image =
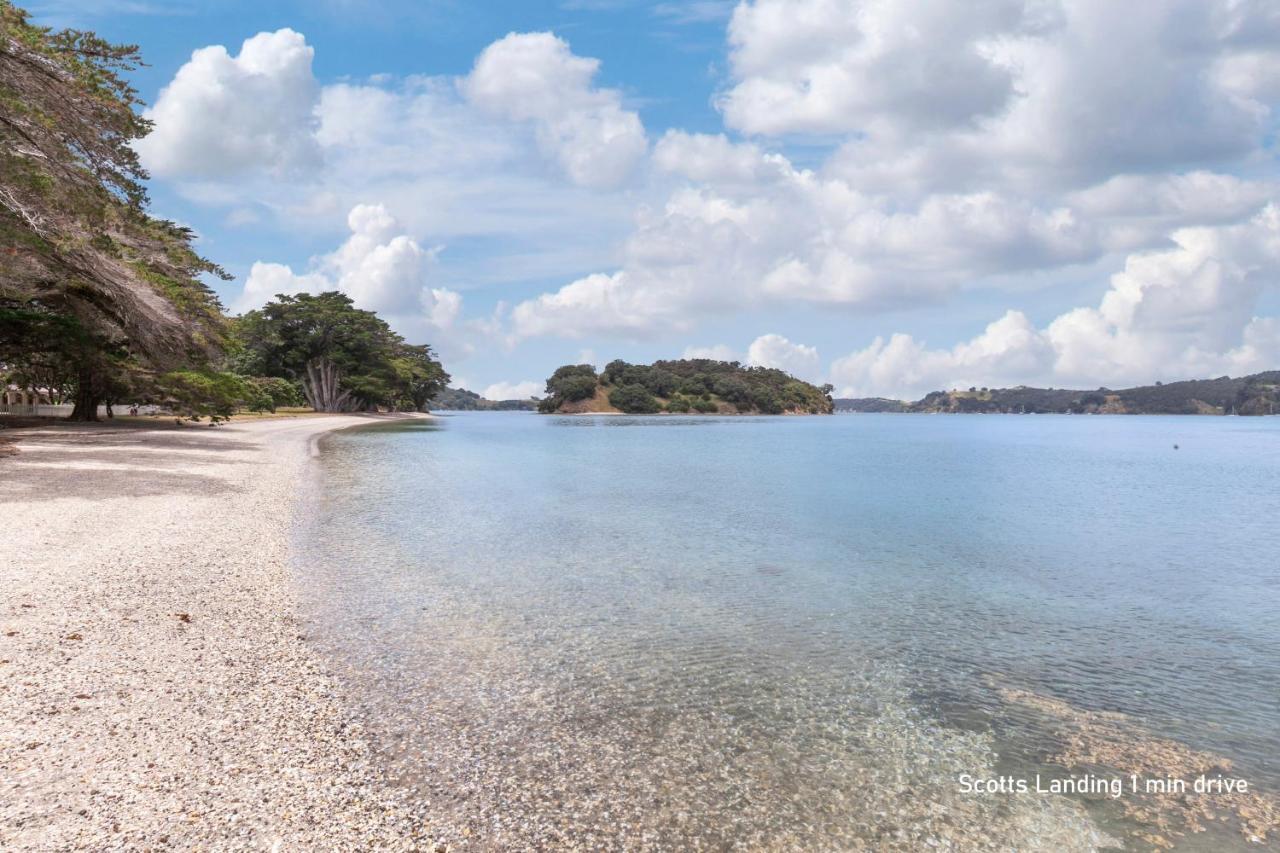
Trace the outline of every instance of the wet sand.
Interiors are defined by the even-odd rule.
[[[182,428],[141,425],[67,425],[15,432],[17,453],[0,459],[0,510],[5,537],[0,579],[0,849],[431,849],[433,832],[425,817],[384,779],[360,725],[345,712],[338,685],[301,636],[287,554],[297,481],[316,435],[369,422],[371,416],[319,416]]]

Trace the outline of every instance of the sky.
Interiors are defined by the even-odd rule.
[[[1276,149],[1280,95],[1280,5],[1270,0],[1178,0],[1130,5],[1104,0],[510,0],[210,0],[29,0],[36,23],[85,29],[140,47],[147,65],[133,76],[155,130],[136,145],[151,179],[152,213],[193,227],[202,252],[234,277],[214,285],[229,312],[253,310],[277,294],[339,289],[386,318],[407,340],[434,346],[457,385],[497,399],[538,393],[559,364],[706,356],[784,369],[809,381],[833,383],[839,396],[917,397],[931,390],[973,386],[1111,387],[1280,369],[1280,178]]]

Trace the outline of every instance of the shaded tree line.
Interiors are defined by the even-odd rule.
[[[1270,371],[1237,378],[1224,376],[1213,379],[1177,381],[1115,390],[1103,387],[1091,391],[1020,386],[1006,389],[972,387],[965,391],[934,391],[913,402],[872,398],[836,399],[836,408],[842,411],[869,412],[1080,414],[1220,414],[1263,415],[1280,413],[1280,371]]]

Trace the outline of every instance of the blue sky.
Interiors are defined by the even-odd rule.
[[[1268,2],[1173,2],[1127,11],[1099,0],[985,0],[967,6],[927,0],[772,0],[668,2],[629,0],[205,2],[51,0],[30,6],[37,22],[93,29],[115,41],[139,43],[148,65],[135,75],[157,129],[139,148],[151,172],[154,212],[194,226],[204,251],[236,277],[218,290],[230,310],[251,309],[275,292],[340,288],[386,317],[410,339],[435,344],[453,374],[476,391],[528,394],[561,362],[713,355],[781,367],[849,394],[913,396],[935,388],[974,384],[1109,385],[1280,367],[1275,136],[1280,73],[1280,13]]]

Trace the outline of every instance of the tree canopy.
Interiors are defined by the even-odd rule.
[[[137,47],[113,45],[88,32],[56,31],[30,24],[24,11],[0,0],[0,254],[5,258],[0,268],[0,357],[11,368],[55,371],[76,387],[77,415],[90,418],[114,385],[181,367],[206,366],[225,346],[225,325],[218,301],[200,276],[223,272],[193,249],[191,231],[146,214],[145,175],[130,144],[149,130],[149,123],[137,113],[138,97],[123,77],[140,63]]]
[[[449,378],[427,345],[409,345],[374,313],[356,308],[350,298],[336,291],[319,294],[282,295],[259,310],[249,312],[235,322],[240,349],[233,361],[239,372],[249,375],[286,378],[298,383],[308,403],[318,411],[337,412],[386,407],[421,411],[446,385]]]
[[[786,412],[819,414],[832,412],[831,386],[816,387],[776,369],[745,366],[737,362],[724,362],[705,359],[656,361],[651,365],[637,365],[618,360],[609,363],[598,376],[590,365],[567,365],[557,369],[547,383],[545,396],[538,409],[545,413],[568,411],[601,411],[599,399],[602,391],[610,409],[632,414],[675,413],[736,413],[781,414]]]
[[[547,412],[556,411],[562,404],[591,399],[596,391],[598,380],[594,367],[587,364],[565,365],[556,370],[546,383],[546,395],[539,405],[539,411]]]

